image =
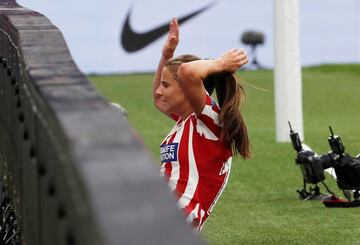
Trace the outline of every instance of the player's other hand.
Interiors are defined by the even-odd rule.
[[[242,49],[232,49],[223,54],[222,56],[218,58],[220,63],[222,67],[222,70],[228,72],[234,72],[238,69],[244,65],[248,63],[248,58],[247,54],[244,49],[240,48]]]
[[[172,58],[175,50],[179,42],[179,26],[176,18],[173,18],[170,23],[169,26],[169,32],[166,40],[163,47],[162,54],[166,59],[168,59]]]

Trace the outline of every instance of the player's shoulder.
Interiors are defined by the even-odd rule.
[[[220,113],[220,108],[215,99],[208,94],[206,96],[206,101],[204,110],[205,109],[210,109],[218,113]]]

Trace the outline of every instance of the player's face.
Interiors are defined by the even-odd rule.
[[[159,96],[163,110],[168,113],[173,113],[177,114],[180,108],[184,106],[184,105],[187,101],[185,96],[177,81],[175,80],[173,76],[167,68],[164,68],[162,74],[160,84],[156,91],[156,95]]]

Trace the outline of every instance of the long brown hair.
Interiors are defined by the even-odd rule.
[[[229,72],[220,73],[211,75],[204,80],[204,86],[210,96],[215,89],[221,111],[219,117],[220,122],[222,125],[222,131],[221,140],[227,145],[232,147],[234,154],[238,153],[245,159],[251,157],[250,144],[247,131],[247,127],[240,111],[240,108],[244,103],[246,99],[244,88],[237,81],[236,74]],[[168,60],[165,66],[172,74],[176,74],[181,64],[201,59],[199,57],[192,55],[182,55]]]

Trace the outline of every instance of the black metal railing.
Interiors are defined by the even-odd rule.
[[[40,14],[24,8],[9,0],[2,0],[0,4],[0,209],[0,244],[54,245],[59,244],[69,245],[114,244],[200,244],[199,240],[192,235],[166,186],[159,176],[156,166],[142,144],[137,140],[124,117],[107,103],[94,89],[73,62],[61,32],[49,22],[47,18]]]

